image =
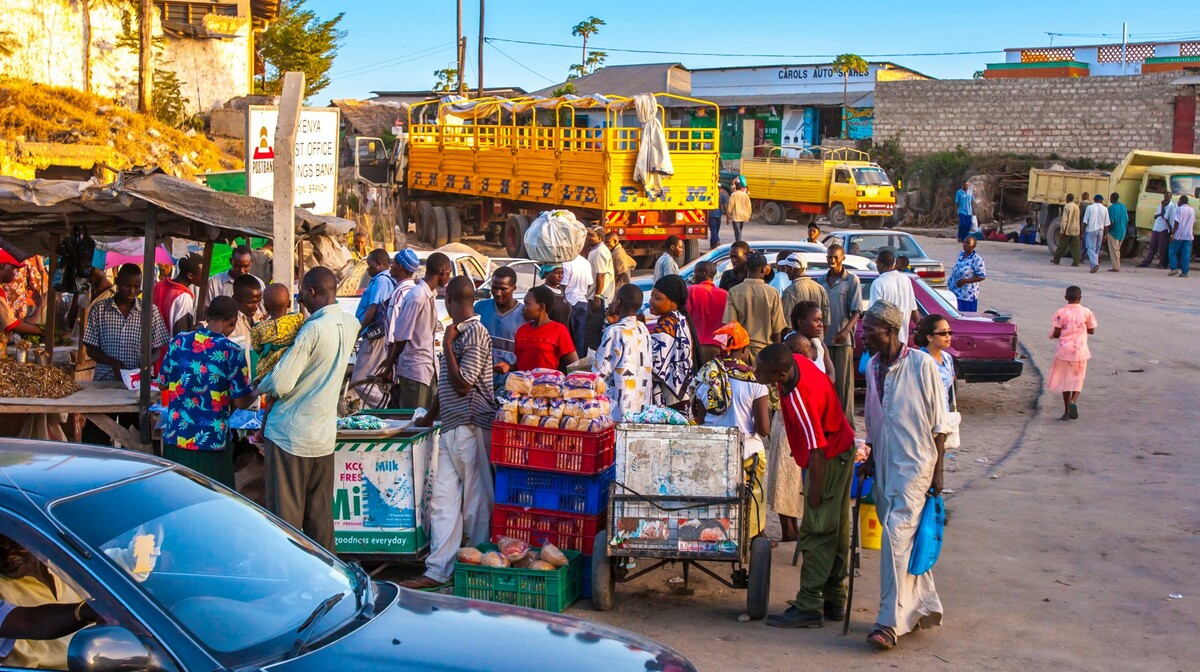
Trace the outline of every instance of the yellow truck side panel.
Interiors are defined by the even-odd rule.
[[[792,202],[819,204],[825,205],[826,184],[833,169],[826,169],[824,162],[815,160],[811,161],[759,157],[743,159],[741,171],[754,198]]]
[[[1046,170],[1034,168],[1030,170],[1029,187],[1029,201],[1060,205],[1065,204],[1065,196],[1069,193],[1074,195],[1077,202],[1080,198],[1082,193],[1086,192],[1093,195],[1099,192],[1108,198],[1110,177],[1107,173],[1092,171]]]

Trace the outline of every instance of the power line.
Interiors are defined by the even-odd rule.
[[[695,56],[737,58],[771,58],[794,59],[834,59],[839,54],[745,54],[677,51],[638,49],[590,46],[590,50],[595,50],[618,53],[630,53],[681,56]],[[1001,48],[992,50],[902,53],[858,54],[865,58],[918,57],[938,56],[979,55],[1003,53]],[[491,37],[484,37],[486,43],[501,42],[535,46],[552,47],[579,50],[579,45],[519,40]]]
[[[491,39],[485,37],[485,42],[503,56],[517,65],[529,72],[543,79],[552,84],[556,84],[559,80],[552,79],[530,68],[501,50],[492,43]]]
[[[430,56],[450,48],[455,43],[451,42],[439,46],[431,47],[403,56],[374,63],[360,65],[331,75],[332,78],[344,78],[378,70]]]

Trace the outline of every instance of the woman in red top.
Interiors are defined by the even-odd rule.
[[[579,360],[567,327],[550,319],[549,312],[555,300],[554,293],[547,286],[539,285],[528,292],[524,299],[523,318],[529,321],[517,329],[514,339],[515,364],[509,367],[503,363],[497,366],[506,369],[501,373],[507,373],[509,369],[525,371],[537,368],[563,369]]]

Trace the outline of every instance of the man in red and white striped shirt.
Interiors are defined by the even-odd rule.
[[[783,614],[769,616],[767,625],[788,628],[821,628],[824,620],[841,621],[844,617],[850,536],[849,491],[854,468],[854,432],[843,411],[841,402],[830,380],[806,356],[794,354],[787,344],[772,344],[761,352],[756,361],[756,376],[760,383],[777,385],[785,427],[793,457],[801,468],[806,469],[803,490],[806,494],[806,504],[797,542],[803,555],[799,593]]]

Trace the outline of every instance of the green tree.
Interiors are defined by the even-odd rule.
[[[446,68],[433,71],[437,81],[432,88],[432,93],[449,93],[452,89],[452,83],[456,82],[458,71],[456,68]]]
[[[836,57],[833,63],[833,70],[843,77],[842,137],[846,138],[848,131],[848,78],[851,73],[862,75],[869,71],[869,65],[867,61],[857,54],[845,53]]]
[[[551,97],[561,97],[567,95],[575,94],[577,92],[574,82],[568,81],[561,86],[552,90]]]
[[[312,11],[304,8],[305,0],[284,0],[280,6],[278,19],[264,31],[257,44],[264,62],[266,71],[258,88],[260,93],[273,95],[281,93],[283,73],[290,71],[304,72],[305,77],[305,97],[311,97],[327,87],[331,81],[328,75],[338,51],[348,33],[337,28],[345,13],[340,13],[330,20],[322,20]]]
[[[598,67],[598,63],[593,63],[589,70],[589,57],[587,47],[587,43],[590,37],[598,33],[601,26],[606,25],[606,22],[593,16],[578,24],[572,28],[572,35],[578,37],[582,37],[582,57],[578,68],[572,66],[572,71],[577,72],[579,76],[586,75]],[[600,51],[601,55],[599,63],[608,55]]]

